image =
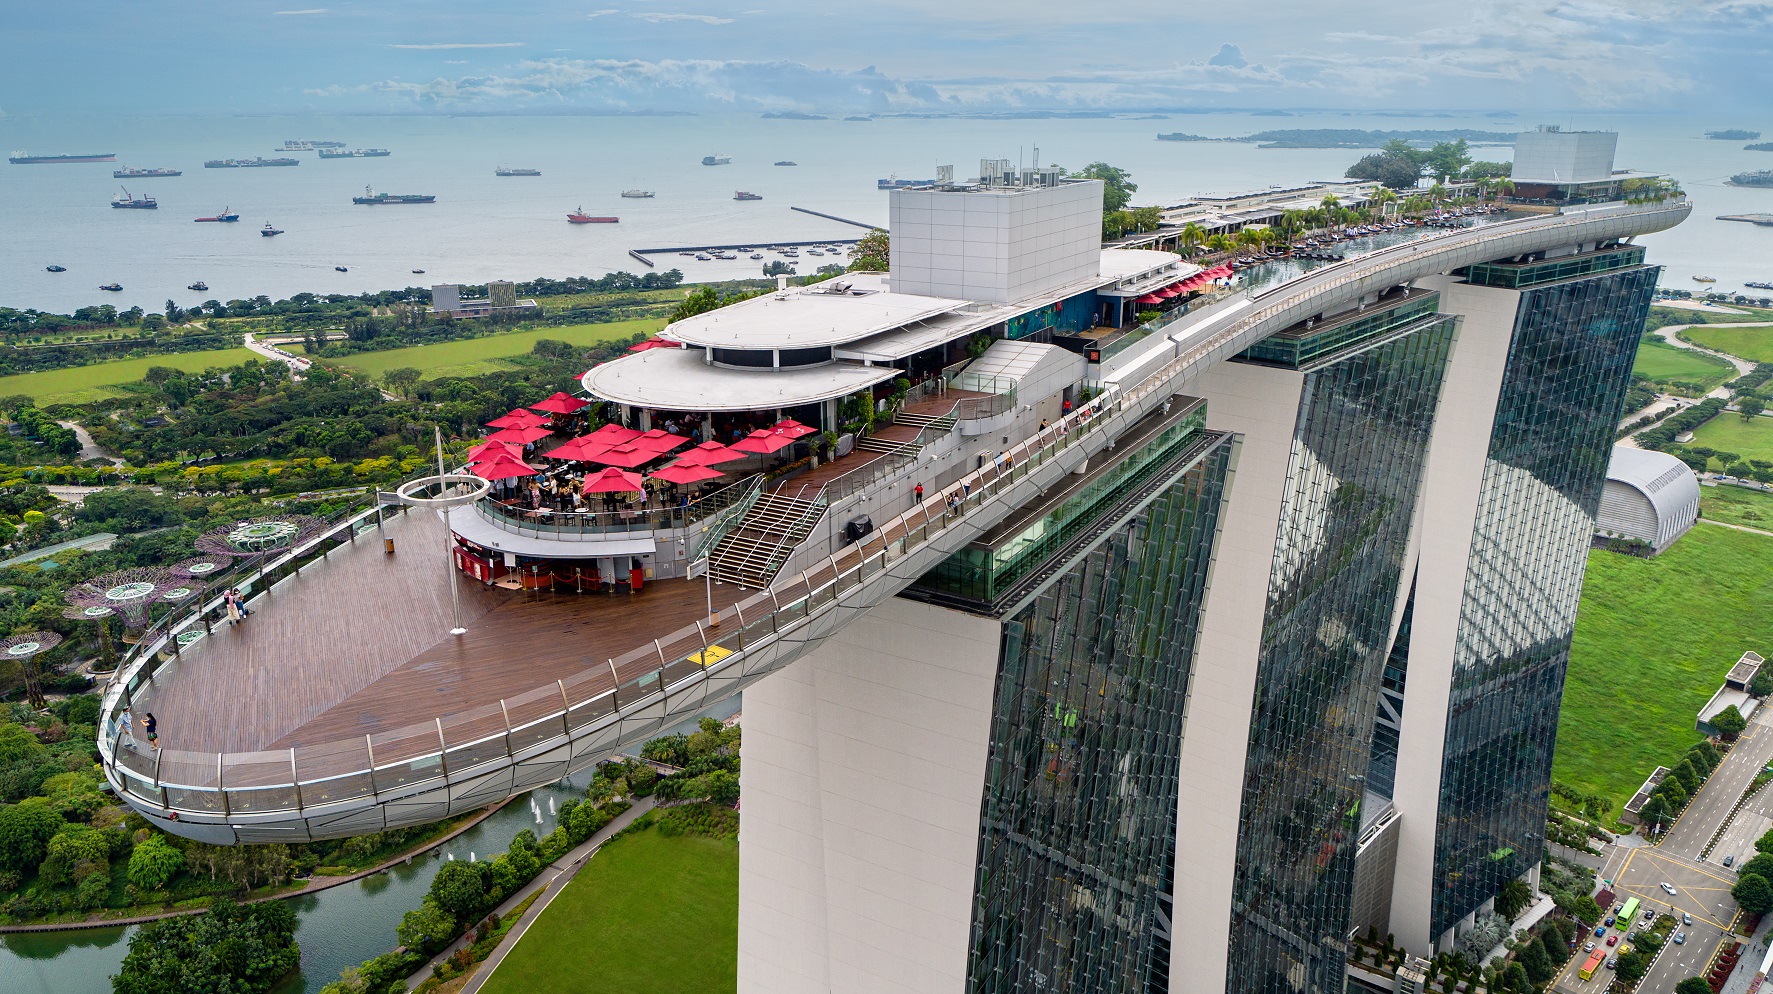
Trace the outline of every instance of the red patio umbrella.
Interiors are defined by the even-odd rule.
[[[506,414],[487,423],[488,427],[504,429],[509,428],[531,427],[537,425],[545,425],[549,423],[546,417],[523,408],[516,408]]]
[[[589,401],[572,397],[564,392],[557,392],[546,399],[530,406],[532,410],[541,411],[557,414],[571,414],[589,405]]]
[[[587,456],[587,460],[604,465],[631,469],[661,458],[664,453],[635,443],[622,444]]]
[[[641,432],[611,423],[607,424],[592,432],[586,437],[596,439],[609,445],[615,445],[629,442],[640,436]]]
[[[1157,290],[1155,295],[1164,299],[1170,299],[1180,295],[1183,291],[1175,287],[1168,287],[1158,291]]]
[[[718,442],[709,441],[700,444],[681,455],[674,465],[687,465],[710,466],[748,458],[750,453],[738,452]]]
[[[485,462],[475,464],[469,467],[470,472],[484,479],[495,481],[505,479],[535,475],[536,471],[526,464],[508,455],[503,457],[498,457]]]
[[[641,492],[643,488],[642,477],[638,474],[624,471],[614,468],[608,468],[597,474],[586,478],[581,492],[589,493]]]
[[[1136,298],[1135,303],[1143,305],[1155,305],[1163,302],[1163,298],[1155,294],[1149,293]]]
[[[809,435],[817,433],[818,429],[803,424],[791,418],[780,421],[770,429],[775,433],[789,439],[797,439]]]
[[[782,437],[767,430],[758,430],[731,446],[733,451],[760,454],[769,454],[791,445],[792,439]]]
[[[553,433],[551,428],[543,426],[508,428],[494,433],[487,438],[492,441],[511,443],[522,445],[545,438]]]
[[[688,484],[718,478],[726,474],[707,466],[677,463],[652,472],[648,476],[648,480],[659,480],[676,484]]]
[[[468,453],[466,461],[470,463],[477,463],[490,461],[502,455],[516,458],[520,456],[519,452],[513,450],[512,446],[503,442],[489,440],[478,445]]]
[[[688,443],[690,439],[684,436],[673,434],[662,429],[653,429],[632,440],[630,444],[650,448],[657,452],[663,453],[668,452]]]
[[[610,446],[589,436],[579,436],[543,454],[547,458],[560,460],[579,461],[589,460],[591,456],[607,450]]]

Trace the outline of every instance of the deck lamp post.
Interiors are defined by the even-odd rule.
[[[378,499],[415,507],[436,510],[443,522],[443,547],[447,580],[452,598],[452,620],[451,635],[460,636],[468,631],[461,621],[458,581],[455,575],[453,530],[450,524],[449,513],[452,508],[476,502],[490,493],[491,482],[473,474],[448,472],[445,468],[440,427],[436,430],[437,476],[424,477],[402,484],[395,492],[378,494]]]

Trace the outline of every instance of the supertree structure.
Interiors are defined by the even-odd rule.
[[[40,672],[35,657],[57,646],[62,640],[62,636],[54,632],[39,631],[12,635],[0,640],[0,657],[14,659],[20,662],[24,677],[27,699],[31,707],[40,710],[45,706],[41,688]]]
[[[67,590],[63,597],[75,610],[63,614],[76,619],[97,621],[115,614],[124,617],[126,630],[139,630],[147,626],[150,606],[157,602],[179,602],[195,592],[185,579],[169,569],[158,567],[143,567],[117,571],[92,578]]]
[[[188,559],[172,565],[169,570],[180,578],[197,581],[201,583],[225,573],[232,567],[235,557],[233,553],[210,553]]]
[[[217,527],[199,536],[194,543],[197,550],[207,556],[247,557],[277,552],[300,545],[323,529],[325,522],[312,516],[300,514],[290,514],[255,518]]]

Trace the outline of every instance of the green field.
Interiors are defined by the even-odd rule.
[[[75,404],[88,403],[119,395],[116,385],[138,382],[150,367],[160,366],[195,372],[217,367],[236,366],[252,359],[264,359],[246,348],[235,348],[159,355],[99,363],[83,366],[0,377],[0,396],[21,395],[31,396],[38,406],[62,403]]]
[[[1657,558],[1649,560],[1600,551],[1590,553],[1561,712],[1553,778],[1609,800],[1614,816],[1655,766],[1668,764],[1701,736],[1693,729],[1697,712],[1721,684],[1725,673],[1745,650],[1773,653],[1773,583],[1773,538],[1700,523]]]
[[[1718,485],[1701,487],[1701,514],[1706,519],[1773,531],[1773,496],[1737,486]]]
[[[665,836],[654,827],[609,841],[534,922],[481,988],[484,994],[573,994],[585,991],[618,991],[624,994],[717,994],[736,990],[738,875],[738,841],[689,835]]]
[[[1710,349],[1756,362],[1773,362],[1773,325],[1711,325],[1701,328],[1690,328],[1677,334],[1683,338]]]
[[[325,362],[354,368],[378,378],[389,369],[404,367],[418,368],[426,379],[450,376],[473,376],[512,368],[503,359],[529,353],[538,340],[549,339],[584,346],[659,330],[666,323],[658,318],[597,324],[571,325],[512,332],[456,341],[355,354]],[[304,351],[298,346],[292,346],[291,352]]]
[[[1735,377],[1735,368],[1725,360],[1671,345],[1657,338],[1645,338],[1637,353],[1633,371],[1659,382],[1675,381],[1702,383],[1707,390]]]
[[[1773,417],[1761,416],[1746,420],[1740,414],[1727,411],[1703,425],[1695,432],[1693,445],[1708,447],[1716,450],[1735,453],[1744,459],[1757,459],[1773,461]],[[1717,468],[1717,461],[1713,460],[1712,465]]]

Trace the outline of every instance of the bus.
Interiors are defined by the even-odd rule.
[[[1605,959],[1605,949],[1596,949],[1588,958],[1579,971],[1580,978],[1584,981],[1589,981]]]
[[[1640,900],[1634,897],[1627,900],[1616,917],[1616,925],[1620,931],[1627,931],[1634,922],[1636,915],[1640,909]]]

